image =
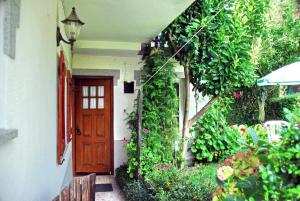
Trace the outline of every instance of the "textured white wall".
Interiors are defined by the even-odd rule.
[[[14,128],[18,129],[19,135],[17,138],[5,144],[0,146],[0,201],[42,201],[51,200],[59,191],[65,175],[67,162],[60,166],[56,165],[57,129],[57,55],[56,42],[57,4],[56,0],[47,1],[33,0],[21,0],[21,18],[20,27],[17,31],[17,40],[16,59],[12,60],[2,54],[0,49],[0,78],[1,84],[0,93],[0,113],[5,108],[4,116],[6,128]],[[0,15],[4,12],[0,11]]]

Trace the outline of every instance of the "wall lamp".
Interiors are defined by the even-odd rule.
[[[73,50],[73,46],[79,35],[82,27],[85,23],[81,21],[77,15],[75,8],[76,7],[73,7],[71,13],[67,18],[62,21],[60,21],[64,24],[66,36],[67,36],[68,40],[65,40],[61,34],[59,26],[57,28],[57,32],[56,36],[57,40],[57,46],[59,46],[61,40],[62,41],[71,45],[71,49]]]

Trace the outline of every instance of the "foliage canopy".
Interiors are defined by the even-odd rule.
[[[165,40],[169,41],[174,52],[188,42],[192,36],[200,30],[198,34],[194,36],[190,43],[185,46],[176,58],[182,65],[190,67],[191,82],[196,90],[201,92],[205,95],[210,95],[214,96],[231,92],[242,86],[251,86],[256,78],[254,65],[251,57],[252,46],[260,35],[264,25],[263,18],[268,2],[267,0],[228,0],[224,1],[214,0],[197,0],[194,4],[173,22],[163,33]]]

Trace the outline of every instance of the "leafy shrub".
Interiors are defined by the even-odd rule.
[[[127,172],[128,167],[127,165],[123,165],[116,169],[116,181],[120,188],[122,190],[127,201],[152,201],[154,200],[153,196],[149,193],[148,192],[142,183],[131,178]]]
[[[158,200],[179,201],[177,200],[184,201],[211,200],[212,196],[212,193],[215,189],[217,185],[216,181],[216,177],[215,173],[218,165],[212,164],[210,165],[199,165],[190,169],[179,169],[174,167],[164,168],[158,168],[154,171],[152,173],[148,180],[148,182],[157,190],[155,197]]]
[[[263,187],[265,194],[265,199],[278,200],[300,200],[300,110],[299,108],[293,113],[286,110],[287,115],[286,116],[289,121],[291,125],[288,129],[283,131],[280,146],[272,146],[270,147],[267,160],[265,161],[266,165],[261,169],[263,182]]]
[[[300,200],[300,140],[300,110],[299,108],[293,113],[287,111],[287,118],[291,125],[287,130],[283,130],[281,134],[282,137],[280,142],[276,142],[269,144],[265,138],[260,138],[253,130],[249,133],[253,139],[253,143],[244,147],[247,151],[243,153],[239,153],[225,160],[225,162],[219,167],[217,175],[221,182],[218,189],[214,195],[213,201],[224,200]]]
[[[116,176],[115,176],[117,184],[119,185],[121,189],[122,189],[129,183],[133,181],[133,179],[129,177],[129,174],[127,172],[128,167],[127,165],[124,165],[120,166],[120,167],[116,169]]]
[[[267,102],[266,109],[266,120],[281,120],[285,119],[284,108],[285,108],[292,111],[300,107],[300,94],[297,94],[293,95],[271,99]]]
[[[141,183],[135,180],[133,180],[133,181],[129,183],[125,186],[123,190],[125,197],[126,200],[129,201],[154,201],[154,198],[149,194]]]
[[[245,87],[240,90],[241,97],[234,99],[233,103],[230,105],[232,109],[232,110],[226,117],[228,122],[234,122],[237,124],[243,124],[252,125],[257,124],[259,123],[258,116],[259,111],[258,104],[259,91],[258,91],[257,87],[253,87],[251,88]]]
[[[262,165],[259,159],[250,149],[245,153],[238,153],[231,157],[226,159],[219,167],[217,173],[217,177],[220,181],[220,186],[218,190],[214,195],[214,200],[247,200],[251,199],[258,200],[262,200],[263,196],[262,187],[262,183],[260,179],[259,168]]]
[[[238,142],[239,134],[238,130],[234,127],[229,126],[226,120],[226,116],[231,110],[229,106],[232,102],[232,98],[223,98],[217,102],[210,108],[208,110],[203,117],[199,119],[193,127],[193,132],[195,136],[192,143],[191,152],[195,154],[196,160],[206,162],[217,161],[223,158],[223,159],[237,152],[240,146]]]
[[[240,136],[240,140],[238,141],[241,141],[243,145],[249,145],[256,146],[254,145],[258,143],[258,140],[263,141],[268,141],[268,136],[267,129],[262,126],[263,125],[259,124],[253,126],[241,125],[236,128],[239,130]]]

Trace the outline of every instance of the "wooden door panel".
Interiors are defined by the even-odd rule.
[[[82,128],[81,133],[83,135],[85,139],[88,137],[92,137],[92,115],[90,114],[83,114],[82,117],[82,126],[83,130]]]
[[[105,129],[104,125],[105,119],[105,115],[103,114],[99,114],[97,115],[96,116],[96,122],[99,122],[96,125],[96,133],[97,137],[103,138],[104,136],[105,138]]]
[[[112,161],[113,157],[112,150],[112,97],[112,79],[79,79],[76,83],[76,110],[75,155],[75,168],[76,172],[85,172],[89,173],[93,172],[100,173],[107,173],[112,172]]]
[[[90,142],[83,142],[82,145],[82,156],[81,156],[83,160],[82,163],[84,167],[92,167],[93,165],[93,158],[92,153],[93,155],[92,147],[92,143]]]
[[[106,164],[106,150],[105,143],[101,142],[97,143],[96,144],[96,149],[97,153],[99,153],[95,159],[96,159],[96,164],[99,165],[105,166]]]

